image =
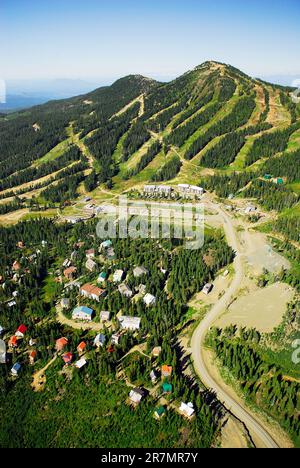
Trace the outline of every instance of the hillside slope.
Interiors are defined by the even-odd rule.
[[[48,103],[23,112],[0,117],[0,216],[27,207],[43,208],[60,206],[86,192],[96,196],[110,192],[114,195],[133,188],[138,188],[149,181],[177,183],[202,183],[208,188],[224,198],[231,193],[238,194],[246,187],[246,195],[258,199],[266,208],[280,211],[294,207],[299,203],[300,187],[299,160],[300,138],[299,108],[292,101],[290,94],[293,90],[253,79],[231,66],[215,62],[207,62],[169,83],[164,84],[136,75],[123,78],[109,87],[105,87],[83,96]],[[282,179],[285,184],[279,186],[264,179],[265,173]]]

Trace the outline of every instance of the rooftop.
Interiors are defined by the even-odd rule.
[[[92,316],[93,314],[93,310],[85,306],[80,306],[76,307],[73,311],[73,314],[82,313],[86,315]]]

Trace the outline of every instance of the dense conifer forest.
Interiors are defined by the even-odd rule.
[[[284,371],[268,361],[259,346],[261,338],[259,333],[254,330],[250,331],[243,330],[238,334],[235,327],[230,327],[223,330],[215,329],[211,332],[209,343],[215,352],[222,365],[228,368],[233,377],[238,381],[245,396],[251,401],[264,410],[284,427],[292,436],[298,446],[300,442],[299,409],[299,398],[300,386],[298,382],[292,381],[285,377]]]
[[[253,98],[248,96],[241,98],[234,107],[230,114],[229,114],[221,120],[213,125],[202,135],[198,138],[192,144],[188,149],[185,154],[185,159],[191,159],[199,153],[212,139],[216,137],[235,130],[241,126],[247,123],[255,107],[255,102]]]
[[[178,155],[174,155],[158,170],[151,180],[156,181],[165,181],[170,180],[174,178],[180,170],[182,163]]]

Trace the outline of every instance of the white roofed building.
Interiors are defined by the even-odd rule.
[[[149,273],[147,269],[143,266],[138,266],[134,268],[133,273],[134,277],[138,278],[144,275],[147,275]]]
[[[155,305],[156,301],[156,297],[148,293],[144,296],[143,300],[146,306],[151,306]]]
[[[124,283],[123,283],[118,286],[118,289],[121,295],[128,298],[131,298],[133,294],[132,290]]]
[[[86,365],[87,363],[86,359],[84,358],[82,358],[76,362],[75,365],[76,368],[80,369]]]
[[[141,320],[142,319],[138,317],[122,316],[119,319],[120,324],[122,329],[128,329],[126,330],[136,331],[140,329]]]
[[[122,270],[116,270],[113,275],[113,282],[116,283],[120,283],[122,280],[124,275],[124,271]]]
[[[192,418],[195,412],[194,408],[193,403],[190,403],[186,404],[183,402],[182,402],[180,407],[179,410],[182,415],[188,418]]]

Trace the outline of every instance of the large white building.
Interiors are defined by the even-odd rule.
[[[171,186],[157,185],[148,185],[144,186],[144,193],[151,194],[161,194],[170,195],[172,191],[172,187]]]
[[[120,324],[122,329],[126,329],[128,330],[135,331],[140,329],[141,318],[137,317],[121,316],[119,319]]]
[[[187,184],[179,184],[178,187],[178,189],[181,194],[199,196],[203,196],[204,192],[204,189],[201,187],[196,186]]]

